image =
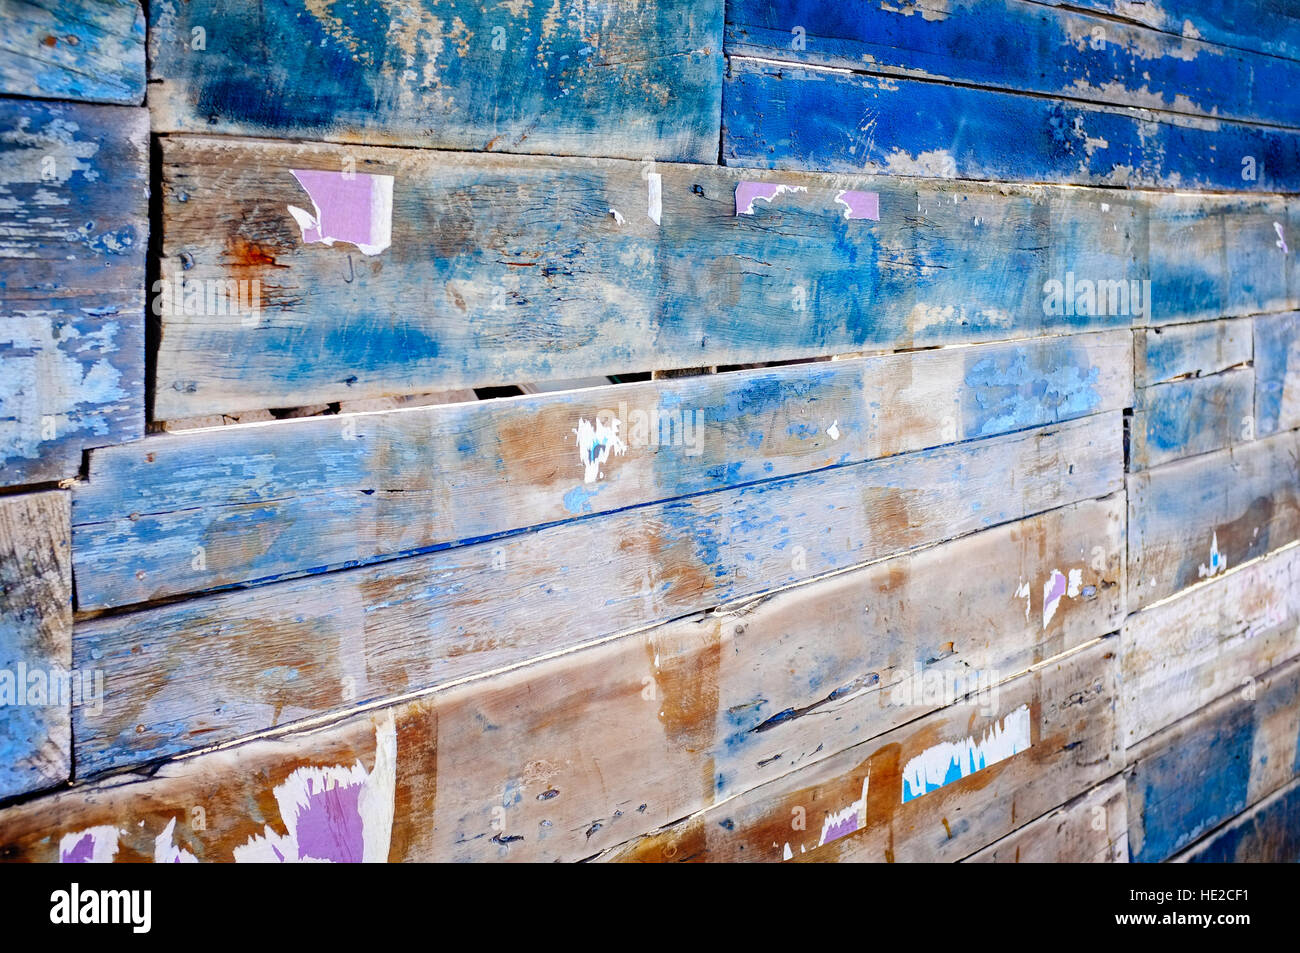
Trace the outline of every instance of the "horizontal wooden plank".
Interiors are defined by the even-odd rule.
[[[1297,741],[1300,734],[1300,664],[1299,660],[1284,664],[1150,738],[1129,752],[1128,812],[1130,849],[1134,862],[1162,861],[1295,778],[1300,768]]]
[[[1108,108],[1086,103],[903,78],[781,64],[731,56],[723,93],[723,156],[728,165],[910,175],[938,175],[966,179],[1228,191],[1288,192],[1300,189],[1300,133],[1289,129],[1130,108]]]
[[[1186,378],[1213,375],[1250,363],[1253,355],[1253,322],[1249,319],[1239,319],[1193,323],[1152,328],[1135,331],[1135,387],[1141,389]]]
[[[423,151],[180,137],[163,140],[164,242],[159,307],[162,323],[155,415],[164,419],[456,388],[556,380],[675,368],[740,364],[1126,327],[1142,319],[1130,309],[1044,308],[1044,285],[1074,272],[1082,279],[1141,280],[1142,204],[1107,193],[979,186],[855,176],[790,175],[675,164],[657,166],[662,210],[658,224],[645,213],[649,188],[642,165],[620,161],[488,156]],[[291,170],[345,173],[351,155],[356,177],[393,176],[392,246],[371,256],[343,243],[307,242],[289,207],[313,207]],[[737,215],[736,191],[751,179],[802,188]],[[846,191],[875,192],[879,221],[844,217]],[[214,289],[243,281],[245,308],[219,307]],[[431,256],[428,235],[441,236]]]
[[[326,417],[170,435],[92,453],[89,477],[74,493],[74,534],[79,609],[95,609],[314,570],[362,563],[599,513],[1125,408],[1131,404],[1131,339],[1127,330],[1024,342],[945,349],[648,382],[357,416]]]
[[[806,175],[666,164],[659,172],[660,223],[640,214],[649,190],[642,166],[614,161],[490,157],[401,150],[183,137],[164,139],[164,259],[157,303],[163,327],[155,411],[165,419],[480,386],[950,344],[1251,314],[1300,307],[1300,288],[1274,225],[1289,229],[1287,203],[1278,197],[1206,197],[970,184],[891,177]],[[363,176],[393,176],[392,245],[367,256],[348,244],[307,241],[289,209],[312,206],[292,171],[345,175],[350,160]],[[876,194],[878,221],[846,219],[835,197],[850,190]],[[742,202],[752,214],[737,214],[735,194],[747,181],[788,187],[773,202]],[[215,293],[243,281],[242,310]],[[428,233],[455,237],[427,255]]]
[[[646,838],[635,840],[601,859],[623,861],[861,861],[932,862],[958,860],[1009,834],[1024,817],[1038,817],[1117,772],[1123,766],[1114,716],[1115,660],[1113,640],[1100,640],[1046,662],[1000,686],[996,705],[960,703],[910,722],[882,736],[792,772]],[[925,781],[925,791],[913,797],[913,783],[936,774],[943,782]]]
[[[1126,787],[1123,777],[1117,776],[1093,788],[1052,812],[1039,818],[965,859],[974,863],[1128,863]]]
[[[78,0],[0,0],[0,18],[5,22],[5,33],[0,39],[0,92],[11,95],[139,106],[145,98],[145,18],[138,0],[99,0],[89,3]]]
[[[0,497],[0,799],[53,786],[70,778],[72,742],[70,730],[72,607],[71,548],[68,493],[58,491]]]
[[[1288,3],[1277,0],[1161,0],[1160,4],[1145,0],[1042,0],[1049,4],[1083,8],[1145,24],[1175,36],[1202,39],[1229,47],[1255,51],[1300,60],[1300,15]]]
[[[1129,588],[1131,609],[1141,608],[1234,566],[1281,548],[1300,537],[1300,432],[1288,431],[1216,452],[1174,462],[1129,475]]]
[[[1071,9],[1056,9],[1020,0],[924,0],[904,7],[865,1],[825,3],[814,0],[734,0],[728,6],[725,45],[729,54],[942,81],[1046,96],[1288,126],[1300,126],[1300,104],[1282,101],[1275,91],[1300,85],[1300,63],[1233,49]]]
[[[1262,435],[1300,427],[1300,314],[1292,313],[1257,318],[1254,323],[1254,358],[1256,383],[1255,424],[1257,432]]]
[[[1293,546],[1254,563],[1234,569],[1206,584],[1127,618],[1121,638],[1125,740],[1129,747],[1300,653],[1300,548]]]
[[[723,0],[621,0],[596,7],[514,3],[488,6],[459,0],[390,0],[360,9],[337,0],[282,0],[250,10],[232,0],[160,0],[150,4],[150,102],[156,132],[199,131],[457,149],[714,161],[718,146]],[[291,71],[267,65],[293,63]]]
[[[148,180],[148,124],[144,109],[0,99],[0,296],[0,356],[5,370],[0,380],[0,485],[57,481],[77,475],[84,448],[128,441],[142,435],[144,423],[144,299]]]
[[[1134,472],[1164,463],[1225,448],[1254,439],[1255,383],[1254,368],[1247,366],[1205,376],[1198,376],[1137,389],[1130,429],[1130,471]]]
[[[382,855],[395,860],[569,860],[587,857],[925,714],[974,688],[997,704],[996,685],[1033,662],[1087,642],[1122,619],[1122,497],[1090,501],[782,591],[759,602],[747,602],[461,684],[381,710],[348,716],[339,724],[163,763],[142,783],[118,776],[10,811],[0,831],[5,856],[32,859],[52,856],[68,836],[105,825],[121,830],[120,859],[154,856],[154,843],[174,817],[173,836],[163,839],[207,860],[230,859],[267,825],[283,833],[298,815],[276,792],[301,768],[360,765],[371,777],[390,738],[397,746],[385,766],[396,778],[392,837]],[[1061,597],[1045,622],[1043,580],[1078,569],[1080,588]],[[193,806],[202,804],[206,830],[192,825]],[[190,686],[192,691],[233,662],[227,661]]]
[[[1222,863],[1297,863],[1300,858],[1300,780],[1296,780],[1253,806],[1172,859],[1177,862]]]
[[[77,763],[86,773],[176,753],[353,704],[437,684],[701,610],[707,607],[1116,491],[1122,484],[1119,413],[1110,413],[1048,427],[619,511],[527,533],[401,560],[181,602],[78,624],[73,655],[106,669],[107,692],[103,716],[77,726]],[[1059,589],[1066,590],[1066,567],[1060,567]]]
[[[1152,283],[1146,292],[1151,318],[1143,323],[1157,325],[1251,315],[1291,310],[1300,286],[1295,274],[1295,258],[1288,243],[1300,220],[1291,219],[1287,201],[1279,196],[1212,196],[1204,194],[1150,194],[1147,232],[1147,273]]]

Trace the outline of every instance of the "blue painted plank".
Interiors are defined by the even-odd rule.
[[[1300,126],[1300,98],[1277,93],[1300,85],[1300,63],[1228,48],[1074,10],[1058,9],[1025,0],[951,0],[942,4],[894,5],[873,0],[778,0],[733,0],[727,7],[726,52],[731,55],[957,82],[968,85],[1070,99],[1288,126]]]
[[[163,142],[164,279],[197,290],[238,279],[259,295],[246,314],[188,305],[163,311],[154,414],[167,419],[465,387],[812,357],[1132,326],[1141,315],[1117,311],[1044,310],[1044,283],[1070,275],[1138,280],[1145,275],[1143,202],[1091,191],[1016,189],[916,180],[774,173],[663,163],[651,174],[634,162],[502,156],[184,137]],[[352,156],[359,174],[394,176],[391,247],[367,256],[349,244],[308,242],[288,209],[312,204],[290,170],[343,170]],[[735,191],[754,180],[798,189],[737,215]],[[837,196],[847,190],[875,193],[878,219],[847,218]],[[661,176],[661,222],[648,215],[649,184],[643,173]]]
[[[1130,752],[1131,772],[1128,783],[1131,857],[1136,862],[1161,862],[1296,777],[1295,748],[1300,730],[1300,662],[1293,660],[1161,732]]]
[[[1198,863],[1300,863],[1300,782],[1293,783],[1246,811],[1186,851],[1181,860]]]
[[[1130,471],[1134,472],[1174,460],[1222,449],[1254,438],[1254,373],[1250,367],[1213,375],[1166,383],[1139,390],[1135,396],[1136,403],[1131,423],[1130,454]]]
[[[1300,213],[1292,213],[1285,197],[1178,193],[1152,196],[1145,246],[1151,282],[1152,317],[1144,323],[1155,325],[1294,310],[1300,288],[1291,241],[1300,229]]]
[[[1255,372],[1252,366],[1252,318],[1170,325],[1135,332],[1135,403],[1130,428],[1130,468],[1133,472],[1184,457],[1208,452],[1255,439]]]
[[[0,799],[64,783],[70,777],[72,744],[69,712],[74,699],[69,678],[72,635],[72,585],[69,495],[63,491],[0,497]],[[77,702],[82,699],[78,681]]]
[[[1286,129],[1123,109],[924,81],[779,65],[741,58],[732,60],[724,91],[723,156],[727,164],[774,168],[948,176],[956,178],[1164,188],[1283,192],[1300,190],[1300,133]]]
[[[1136,805],[1131,794],[1130,809],[1139,815],[1129,822],[1140,824],[1143,834],[1140,838],[1129,837],[1134,862],[1157,862],[1169,858],[1175,851],[1247,807],[1255,723],[1251,706],[1239,703],[1211,723],[1201,723],[1159,754],[1143,759],[1129,784],[1137,789]]]
[[[1290,431],[1246,442],[1194,458],[1182,459],[1129,475],[1129,605],[1136,610],[1203,580],[1300,539],[1300,480],[1295,469],[1300,458],[1300,432]]]
[[[1135,388],[1139,389],[1184,378],[1215,374],[1251,363],[1253,354],[1252,319],[1201,322],[1159,327],[1135,332]]]
[[[1300,60],[1300,12],[1290,0],[1160,0],[1159,4],[1145,0],[1041,0],[1054,5],[1083,8],[1145,24],[1172,35],[1204,40],[1230,47]]]
[[[125,107],[0,100],[0,358],[0,485],[62,480],[78,474],[84,448],[127,441],[142,435],[144,424],[144,317],[148,132],[146,111]]]
[[[1255,413],[1257,432],[1262,435],[1300,427],[1300,313],[1292,313],[1256,318],[1254,322],[1254,357],[1256,382]]]
[[[145,19],[139,0],[0,0],[0,20],[5,26],[0,38],[0,93],[32,97],[130,105],[142,104],[145,91]]]
[[[383,559],[566,520],[1085,416],[1131,405],[1131,344],[1129,331],[1115,331],[601,387],[517,399],[270,423],[170,435],[92,453],[88,480],[73,494],[79,609],[93,609]],[[619,445],[594,466],[579,447],[597,447],[595,429]]]
[[[481,4],[464,0],[413,0],[403,5],[372,0],[268,0],[252,10],[241,0],[158,0],[150,5],[152,106],[155,132],[193,131],[474,150],[714,161],[718,142],[723,0],[660,0],[595,6],[521,3]]]

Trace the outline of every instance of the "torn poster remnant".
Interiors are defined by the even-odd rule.
[[[64,834],[60,840],[59,851],[59,863],[112,863],[119,847],[119,831],[114,825],[100,825],[79,831]]]
[[[907,802],[989,767],[1031,747],[1031,716],[1029,705],[1022,705],[988,728],[977,741],[972,735],[957,743],[942,742],[927,749],[907,762],[902,771],[902,803]]]
[[[849,190],[842,190],[835,196],[835,201],[844,206],[844,218],[879,221],[879,194],[874,192],[865,192]]]
[[[809,192],[807,187],[744,180],[738,183],[735,192],[735,215],[754,215],[756,201],[764,201],[770,204],[783,193]],[[842,207],[842,217],[847,220],[862,220],[879,221],[879,193],[848,190],[839,190],[834,197],[834,202]]]
[[[777,183],[769,183],[744,180],[737,184],[735,192],[736,215],[754,215],[754,202],[760,200],[770,203],[781,194],[786,193],[807,192],[807,188],[803,186],[789,186]]]
[[[657,225],[661,225],[662,203],[662,175],[658,173],[647,173],[648,203],[648,217]]]
[[[337,241],[353,244],[365,255],[377,255],[391,246],[393,183],[393,176],[386,175],[320,170],[289,170],[312,200],[314,214],[296,206],[288,205],[288,210],[300,227],[304,242],[332,245]]]
[[[584,468],[584,482],[589,483],[595,482],[603,475],[600,469],[609,459],[612,454],[621,456],[627,451],[626,443],[619,435],[620,421],[615,417],[607,423],[598,417],[591,423],[580,417],[578,427],[572,431],[576,435],[580,459]]]
[[[396,781],[396,723],[391,713],[376,726],[374,766],[368,773],[359,761],[352,765],[306,766],[295,769],[273,792],[286,833],[280,834],[267,823],[261,835],[252,835],[244,846],[234,848],[235,862],[385,862],[389,856]]]

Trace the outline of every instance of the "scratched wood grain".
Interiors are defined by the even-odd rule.
[[[77,711],[78,764],[87,772],[183,751],[364,701],[414,690],[691,613],[717,604],[1117,491],[1122,485],[1121,415],[1109,413],[1046,427],[633,508],[408,559],[183,601],[78,624],[73,655],[106,670],[104,714],[92,721]]]
[[[1292,313],[1258,317],[1254,323],[1254,359],[1256,383],[1255,404],[1255,426],[1258,434],[1262,435],[1300,427],[1300,314]]]
[[[148,139],[147,116],[143,109],[0,99],[0,359],[0,486],[61,480],[78,474],[84,448],[128,441],[142,435],[144,423],[144,305]]]
[[[1131,108],[1108,108],[1089,103],[888,76],[881,76],[731,57],[723,93],[723,157],[728,165],[910,175],[944,175],[954,178],[1225,191],[1288,192],[1300,186],[1300,133],[1290,129]]]
[[[1300,863],[1300,780],[1296,780],[1254,805],[1172,859],[1174,863]]]
[[[460,0],[373,0],[360,6],[335,0],[272,0],[252,11],[234,0],[160,0],[150,5],[150,100],[156,132],[197,131],[455,149],[715,161],[718,140],[723,0],[622,0],[597,5],[510,3],[487,6]]]
[[[1254,439],[1257,435],[1251,318],[1160,327],[1135,332],[1135,401],[1130,430],[1130,471],[1136,471],[1181,458],[1220,449]]]
[[[358,564],[599,513],[1130,407],[1132,355],[1129,331],[1113,332],[882,356],[657,381],[357,416],[348,415],[176,434],[92,453],[88,478],[73,495],[79,609],[96,609],[326,568]]]
[[[1162,861],[1294,779],[1300,769],[1300,660],[1291,660],[1156,734],[1129,751],[1128,809],[1130,850],[1134,862]]]
[[[1293,546],[1246,566],[1233,569],[1209,583],[1128,617],[1121,637],[1125,744],[1130,746],[1218,698],[1237,689],[1300,652],[1300,548]]]
[[[858,0],[828,4],[815,0],[738,0],[728,5],[725,43],[728,54],[919,78],[1063,98],[1289,126],[1300,126],[1300,105],[1276,94],[1300,83],[1300,68],[1294,61],[1233,49],[1071,9],[1054,9],[1021,0],[924,0],[903,6]]]
[[[1054,5],[1082,8],[1148,25],[1171,35],[1202,39],[1229,47],[1255,51],[1300,60],[1300,14],[1287,4],[1269,0],[1161,0],[1157,3],[1146,0],[1043,0]]]
[[[139,106],[145,98],[145,18],[138,0],[100,0],[90,3],[73,0],[0,0],[0,18],[6,26],[0,41],[0,92],[12,95]]]
[[[300,767],[358,763],[373,771],[377,736],[396,738],[396,810],[392,824],[391,859],[496,860],[577,860],[646,832],[942,707],[972,670],[985,676],[968,683],[985,689],[1036,661],[1086,643],[1122,620],[1123,499],[1116,496],[1086,502],[782,591],[762,601],[742,600],[715,611],[470,681],[365,714],[342,714],[337,724],[162,764],[142,786],[119,776],[16,810],[0,826],[0,856],[35,860],[56,851],[65,836],[106,824],[121,829],[121,859],[153,856],[155,840],[175,816],[175,842],[204,860],[228,859],[266,824],[281,832],[298,816],[273,791]],[[1080,566],[1082,589],[1061,600],[1045,626],[1042,580]],[[191,829],[195,806],[204,809],[207,831]],[[945,687],[917,685],[923,673],[946,678]]]
[[[960,860],[1010,833],[1026,819],[1037,818],[1118,772],[1123,764],[1114,710],[1116,656],[1112,639],[1101,639],[1049,660],[999,686],[996,698],[964,701],[922,717],[881,736],[787,774],[652,835],[629,842],[600,859],[623,861],[685,861],[932,862]],[[903,786],[914,759],[949,744],[961,751],[1004,730],[1020,710],[1029,732],[1030,746],[990,762],[908,800]]]
[[[59,688],[71,665],[72,609],[71,549],[68,493],[58,491],[0,497],[0,799],[49,787],[68,779],[71,773],[70,694]]]
[[[1129,861],[1127,835],[1127,805],[1125,781],[1122,776],[1117,776],[1091,789],[1058,808],[966,858],[964,862],[981,863],[1125,863]]]
[[[1128,476],[1129,514],[1129,580],[1130,608],[1138,609],[1241,563],[1277,550],[1300,538],[1300,432],[1288,431],[1197,457],[1172,462]]]
[[[662,163],[660,225],[648,217],[646,166],[622,161],[496,156],[168,136],[163,142],[163,279],[181,274],[188,290],[218,281],[258,282],[257,306],[237,314],[163,313],[155,413],[163,419],[456,388],[566,379],[674,368],[740,364],[1124,327],[1135,323],[1130,313],[1044,313],[1043,284],[1072,270],[1094,278],[1141,279],[1138,250],[1146,242],[1140,202],[1100,193],[820,175],[801,176]],[[357,173],[394,176],[392,247],[370,257],[343,243],[305,243],[288,206],[311,207],[290,169],[344,171],[350,154]],[[804,188],[737,216],[735,188],[751,178]],[[846,219],[837,195],[850,188],[878,194],[880,221]]]

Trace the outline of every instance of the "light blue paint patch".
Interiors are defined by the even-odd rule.
[[[977,359],[966,369],[965,384],[971,389],[974,405],[970,431],[981,437],[1092,414],[1101,404],[1101,396],[1097,389],[1101,369],[1089,364],[1086,352],[1080,348],[1053,349],[1049,352],[1027,347],[1014,348],[1009,356],[988,356]],[[1036,359],[1046,355],[1052,362],[1044,368]]]
[[[589,490],[586,486],[579,485],[566,493],[563,498],[564,506],[569,513],[576,515],[592,512],[593,508],[590,501],[598,495],[599,487]]]

